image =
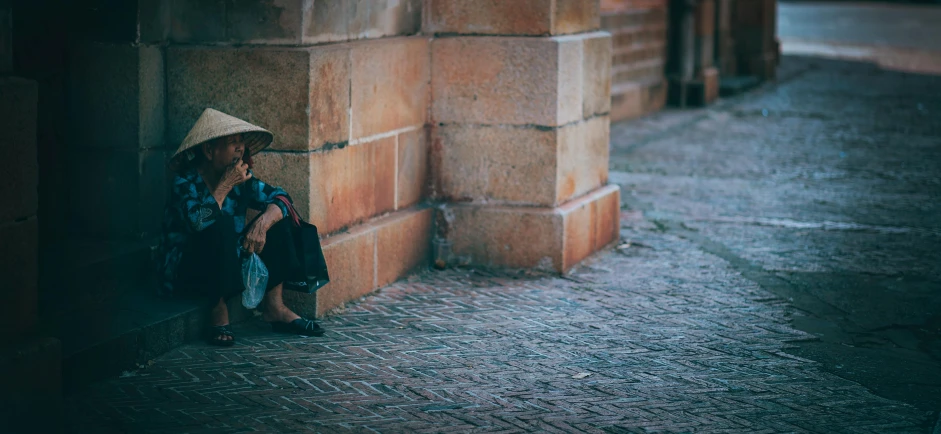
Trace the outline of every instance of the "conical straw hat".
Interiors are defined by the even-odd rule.
[[[241,134],[249,156],[255,154],[268,146],[273,141],[273,135],[269,131],[232,116],[207,107],[200,116],[179,147],[171,158],[171,162],[178,162],[187,151],[208,141],[218,138],[235,134]]]

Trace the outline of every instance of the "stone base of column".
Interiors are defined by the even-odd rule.
[[[761,55],[755,56],[747,60],[748,75],[758,76],[761,80],[773,80],[776,76],[776,70],[778,63],[778,54],[775,50]]]
[[[620,191],[618,185],[607,185],[557,207],[549,208],[473,205],[467,204],[448,205],[438,210],[439,235],[451,242],[451,261],[466,265],[487,267],[539,269],[549,271],[564,272],[585,258],[619,239]]]
[[[668,100],[668,104],[680,107],[695,106],[702,106],[707,105],[715,101],[719,96],[719,76],[718,69],[713,66],[704,70],[699,78],[692,80],[685,80],[674,78],[669,78]]]
[[[419,206],[391,213],[355,226],[345,232],[322,239],[322,245],[332,281],[312,295],[291,291],[284,291],[285,303],[299,314],[310,317],[321,317],[330,310],[366,295],[378,288],[390,284],[415,269],[429,264],[432,228],[432,208]]]
[[[30,339],[17,345],[6,346],[0,350],[0,390],[4,391],[0,404],[0,432],[59,432],[62,428],[60,415],[62,399],[62,362],[60,341],[54,338],[45,337]]]

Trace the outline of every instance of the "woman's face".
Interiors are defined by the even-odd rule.
[[[235,134],[218,139],[214,144],[207,144],[204,148],[204,154],[215,170],[219,171],[223,170],[228,166],[243,158],[245,147],[241,134]]]

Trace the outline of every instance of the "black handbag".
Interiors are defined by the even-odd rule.
[[[301,219],[290,201],[285,196],[279,196],[275,198],[286,205],[294,225],[293,233],[296,253],[298,257],[299,268],[293,277],[283,282],[284,289],[306,293],[313,293],[330,282],[326,263],[316,226]]]

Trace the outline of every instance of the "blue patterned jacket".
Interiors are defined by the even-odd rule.
[[[246,212],[250,208],[264,211],[268,204],[275,204],[281,209],[283,217],[288,217],[288,211],[285,205],[274,197],[281,195],[291,198],[283,189],[266,184],[254,177],[242,184],[235,186],[228,194],[220,208],[209,188],[194,168],[175,175],[165,211],[162,234],[157,258],[158,276],[161,282],[159,288],[161,295],[171,295],[174,290],[174,283],[178,266],[182,259],[183,249],[190,235],[203,230],[221,219],[232,219],[236,235],[241,234],[246,224]],[[232,254],[237,256],[240,250],[236,247]]]

